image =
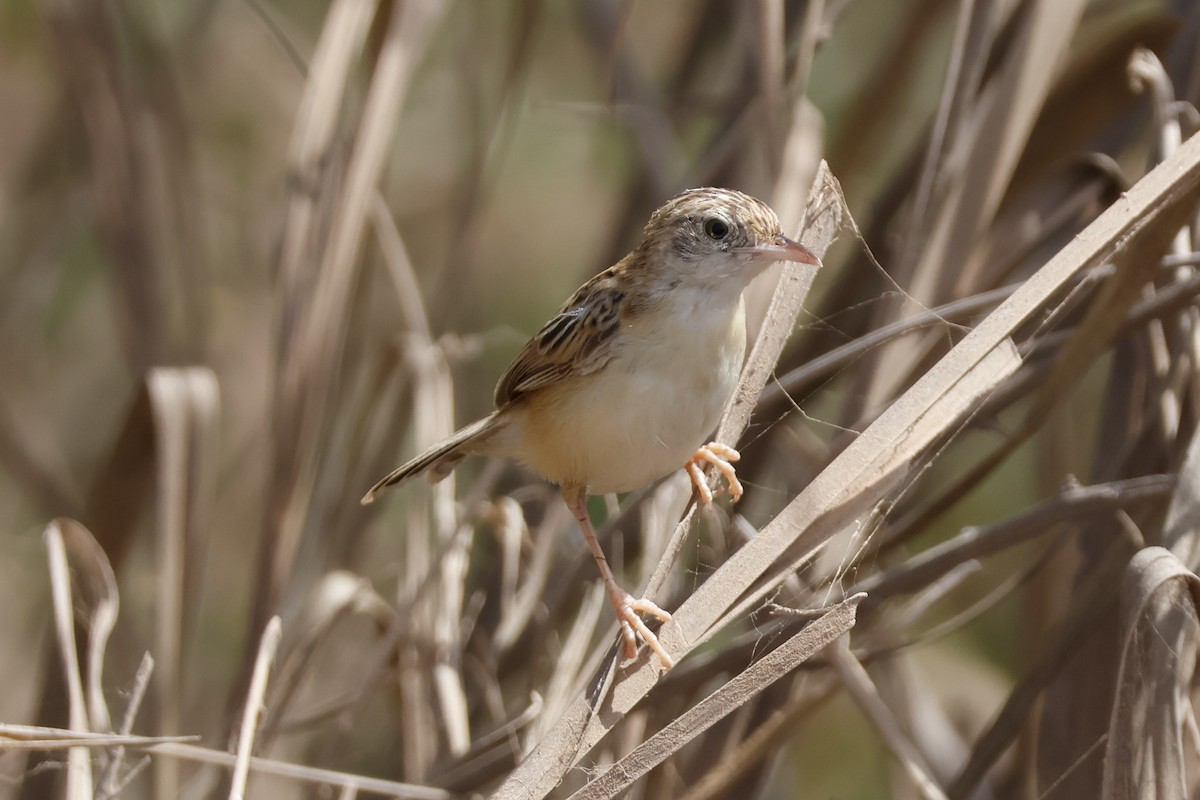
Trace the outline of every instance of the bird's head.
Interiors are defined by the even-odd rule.
[[[679,194],[654,212],[644,231],[644,240],[640,248],[651,261],[676,273],[682,281],[706,284],[731,283],[740,289],[773,262],[781,260],[820,266],[820,259],[806,247],[786,237],[776,213],[763,202],[738,191],[716,188],[697,188]]]

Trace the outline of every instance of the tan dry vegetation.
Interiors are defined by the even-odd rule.
[[[10,0],[0,10],[0,390],[0,798],[150,797],[1117,798],[1196,796],[1199,740],[1193,702],[1200,554],[1200,284],[1192,232],[1199,196],[1200,5],[1184,0],[884,0],[579,2],[62,3]],[[681,475],[592,508],[617,571],[675,613],[659,634],[681,663],[666,676],[649,657],[615,669],[615,624],[574,525],[553,488],[509,464],[469,463],[442,485],[410,487],[365,510],[356,498],[391,465],[486,410],[490,384],[523,341],[577,284],[628,249],[647,213],[679,188],[729,184],[764,197],[827,264],[821,271],[776,270],[752,288],[755,348],[718,436],[743,450],[744,502],[699,513]]]

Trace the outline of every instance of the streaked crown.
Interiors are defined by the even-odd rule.
[[[685,191],[670,200],[653,213],[644,230],[645,245],[667,245],[681,258],[690,261],[721,251],[727,252],[777,241],[784,235],[777,214],[765,203],[739,191],[721,188],[705,187]]]

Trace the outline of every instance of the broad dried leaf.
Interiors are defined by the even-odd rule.
[[[1195,748],[1184,744],[1195,710],[1192,704],[1196,662],[1200,649],[1200,617],[1196,611],[1200,593],[1200,578],[1169,551],[1158,547],[1148,547],[1136,554],[1127,568],[1121,591],[1121,654],[1116,698],[1107,737],[1102,795],[1105,800],[1148,800],[1193,796],[1199,785]]]

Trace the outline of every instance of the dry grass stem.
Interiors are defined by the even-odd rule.
[[[55,521],[48,526],[44,534],[49,560],[55,626],[66,684],[69,706],[69,722],[71,729],[83,732],[91,731],[74,632],[72,590],[66,548],[60,523]],[[92,774],[90,758],[84,748],[72,747],[68,752],[66,800],[89,800],[92,796]]]
[[[79,747],[88,748],[129,747],[141,748],[169,742],[185,742],[194,740],[198,737],[147,737],[124,734],[111,734],[33,726],[2,724],[0,728],[0,749],[58,749]]]
[[[293,764],[260,757],[251,757],[247,765],[255,774],[280,776],[304,784],[325,785],[352,789],[356,791],[367,791],[401,800],[451,800],[452,794],[443,790],[424,786],[419,786],[298,764]],[[231,753],[187,744],[168,743],[152,747],[153,755],[173,759],[231,767],[236,767],[238,757]]]
[[[232,783],[229,795],[230,800],[242,800],[246,795],[246,787],[259,719],[264,706],[268,679],[282,636],[282,623],[278,617],[273,617],[263,632],[249,690],[243,711],[242,722],[238,737]]]

